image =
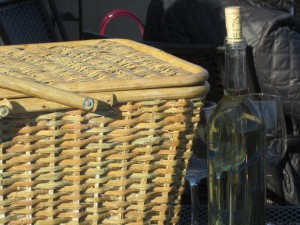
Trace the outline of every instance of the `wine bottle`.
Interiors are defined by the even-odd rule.
[[[242,35],[239,7],[227,7],[225,13],[227,36],[225,39],[225,66],[224,89],[224,95],[212,114],[209,121],[208,132],[208,168],[209,172],[208,183],[208,225],[265,225],[265,130],[261,115],[253,102],[247,94],[247,87],[245,74],[246,42]]]

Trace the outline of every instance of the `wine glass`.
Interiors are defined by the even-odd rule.
[[[193,143],[193,148],[192,150],[194,155],[199,158],[207,160],[207,129],[208,123],[210,116],[217,105],[215,102],[209,101],[204,101],[200,112],[200,119],[198,124],[197,129]]]
[[[280,101],[280,97],[275,95],[259,93],[260,94],[251,94],[250,96],[258,108],[262,116],[265,125],[266,135],[266,160],[267,188],[273,193],[271,199],[267,198],[267,203],[271,203],[278,202],[278,204],[282,204],[283,198],[284,198],[282,180],[283,180],[283,176],[282,172],[278,169],[278,165],[284,157],[287,150],[287,146],[286,127],[284,114],[282,105]]]
[[[286,128],[285,119],[281,102],[280,101],[280,97],[275,95],[260,93],[253,93],[255,94],[250,94],[250,98],[253,100],[260,112],[264,122],[266,133],[266,157],[267,159],[266,163],[267,169],[278,165],[281,161],[286,153],[287,147]]]
[[[198,186],[203,179],[207,178],[207,136],[207,127],[209,118],[212,112],[216,106],[215,102],[208,101],[204,101],[200,113],[200,118],[195,136],[193,143],[192,156],[190,157],[186,175],[185,178],[188,182],[190,187],[192,212],[191,213],[191,225],[198,225],[198,208],[200,204],[199,200],[198,191]]]

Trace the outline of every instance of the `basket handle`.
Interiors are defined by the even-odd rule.
[[[99,27],[99,32],[97,32],[101,35],[104,35],[106,30],[106,28],[109,22],[113,19],[121,16],[125,16],[130,18],[136,22],[140,31],[140,32],[143,37],[144,30],[144,26],[142,22],[141,22],[139,18],[129,11],[125,9],[116,9],[106,14],[103,19]]]
[[[21,93],[31,96],[36,97],[65,105],[74,108],[76,108],[88,111],[96,111],[98,104],[98,100],[85,96],[80,95],[76,93],[64,90],[49,86],[45,84],[34,81],[16,77],[6,74],[0,74],[0,87]]]

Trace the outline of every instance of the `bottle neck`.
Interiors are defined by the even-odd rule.
[[[224,89],[224,95],[234,96],[248,93],[247,92],[247,87],[245,73],[246,48],[246,43],[244,38],[236,39],[231,39],[225,38],[225,66]]]

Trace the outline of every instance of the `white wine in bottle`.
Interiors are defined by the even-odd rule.
[[[240,7],[229,7],[225,9],[227,36],[225,40],[225,67],[224,90],[224,96],[218,104],[210,118],[208,129],[208,165],[209,173],[208,184],[209,188],[208,199],[208,225],[265,225],[265,134],[264,125],[259,112],[252,100],[248,97],[246,79],[244,69],[246,54],[246,43],[241,31],[240,11]]]

